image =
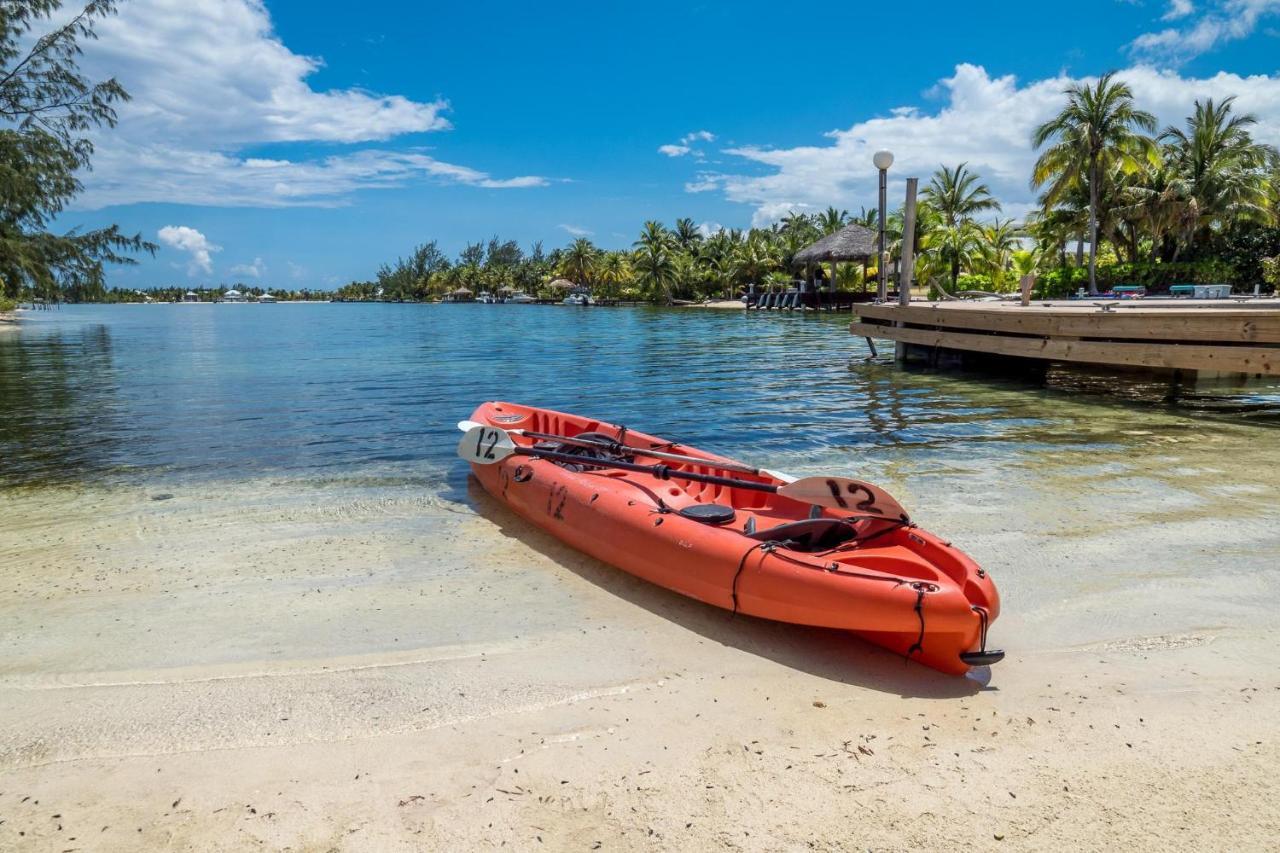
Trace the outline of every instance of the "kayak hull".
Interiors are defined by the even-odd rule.
[[[834,510],[821,510],[771,493],[600,468],[575,471],[550,461],[516,454],[496,464],[471,466],[484,489],[520,516],[577,549],[640,578],[714,606],[772,620],[855,632],[866,639],[946,673],[963,674],[970,668],[959,656],[983,648],[986,627],[999,615],[999,596],[989,576],[963,553],[919,527],[890,524],[878,519],[859,521],[859,535],[851,542],[824,551],[798,550],[767,538],[766,530],[814,518],[847,518]],[[724,475],[714,464],[730,460],[597,420],[510,403],[490,402],[477,407],[470,420],[495,427],[570,436],[591,432],[622,438],[632,447],[673,450],[698,461],[668,464],[675,469]],[[710,503],[734,508],[735,520],[719,526],[683,517],[678,510]],[[732,474],[735,478],[779,485],[767,475]],[[516,435],[516,444],[529,446],[534,442]],[[635,462],[654,463],[639,453]]]

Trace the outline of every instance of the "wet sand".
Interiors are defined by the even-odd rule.
[[[190,850],[606,849],[1267,849],[1280,829],[1275,767],[1280,755],[1280,676],[1271,651],[1280,639],[1280,487],[1273,431],[1211,429],[1116,436],[1113,450],[1082,452],[1060,446],[1028,452],[1022,463],[994,466],[978,452],[967,463],[915,454],[865,460],[863,471],[896,491],[926,527],[949,534],[995,574],[1006,608],[991,637],[1011,653],[1003,663],[968,680],[945,677],[839,634],[736,618],[629,578],[529,528],[452,469],[432,492],[419,483],[343,484],[281,480],[152,489],[27,488],[4,493],[0,586],[0,849]],[[827,459],[786,459],[794,474],[821,468]]]

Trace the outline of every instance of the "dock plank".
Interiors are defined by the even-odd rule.
[[[1212,371],[1280,376],[1280,349],[1268,347],[1222,346],[1160,342],[1119,342],[1027,337],[1015,337],[947,330],[887,326],[856,321],[849,328],[855,336],[886,339],[918,345],[1049,360],[1138,367]]]
[[[1014,305],[980,307],[973,305],[857,305],[854,310],[858,318],[952,329],[1056,337],[1239,343],[1280,344],[1280,310],[1213,308],[1124,308],[1108,311],[1092,306],[1025,307]]]

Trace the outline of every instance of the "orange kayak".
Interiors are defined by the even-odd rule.
[[[669,475],[674,471],[780,486],[788,482],[767,473],[728,472],[716,466],[733,460],[595,419],[503,402],[486,402],[474,410],[472,422],[511,431],[517,448],[554,453],[557,461],[515,454],[494,464],[472,464],[473,471],[486,490],[522,517],[587,554],[651,582],[717,607],[771,620],[851,631],[867,640],[946,673],[963,674],[972,666],[998,661],[1004,653],[985,649],[987,628],[999,613],[999,595],[990,577],[968,555],[905,519],[859,516],[852,510],[820,507],[766,491],[716,483],[688,482]],[[662,464],[658,474],[593,465],[612,459],[641,465]],[[688,456],[688,463],[645,457],[645,450]],[[577,445],[525,433],[574,438]]]

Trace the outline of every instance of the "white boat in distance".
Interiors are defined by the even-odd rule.
[[[507,302],[519,304],[530,304],[536,302],[536,299],[523,291],[515,291],[507,297]]]

